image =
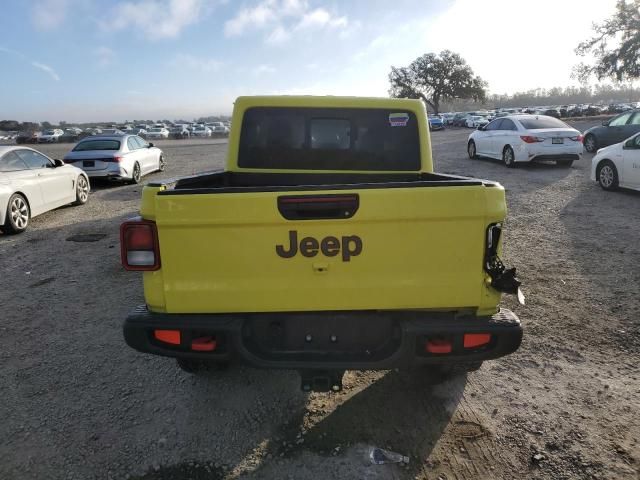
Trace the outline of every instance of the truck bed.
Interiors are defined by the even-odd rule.
[[[421,172],[397,173],[267,173],[233,172],[221,170],[174,180],[167,180],[159,182],[150,182],[149,186],[165,186],[170,188],[160,193],[164,195],[174,195],[204,193],[226,193],[270,191],[333,190],[360,188],[397,188],[463,186],[480,185],[490,187],[500,185],[495,182],[453,175]]]
[[[493,314],[496,310],[500,295],[487,287],[483,265],[486,231],[488,224],[503,221],[505,213],[503,188],[498,183],[449,175],[428,173],[258,173],[221,171],[180,179],[174,182],[151,183],[145,190],[141,212],[143,217],[157,223],[162,268],[144,274],[146,303],[152,311],[170,313],[280,312],[309,311],[431,309]]]

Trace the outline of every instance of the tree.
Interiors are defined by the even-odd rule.
[[[389,92],[392,97],[401,98],[413,98],[422,99],[434,113],[438,113],[441,101],[449,101],[455,99],[472,99],[476,101],[484,101],[486,97],[486,91],[487,83],[478,76],[475,76],[472,69],[460,55],[445,49],[440,54],[428,53],[416,59],[407,67],[392,67],[389,76],[391,87]]]
[[[615,14],[602,23],[593,25],[595,36],[579,44],[575,51],[577,55],[584,56],[591,53],[597,61],[592,65],[580,64],[574,68],[573,76],[583,81],[594,74],[600,81],[604,78],[612,78],[618,81],[632,80],[640,77],[640,0],[618,0]]]

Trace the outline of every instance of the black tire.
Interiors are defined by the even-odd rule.
[[[89,180],[83,175],[79,175],[76,184],[76,201],[72,204],[78,206],[83,205],[87,202],[89,194],[90,187]]]
[[[557,160],[555,164],[561,167],[567,168],[571,167],[574,161],[575,160]]]
[[[583,143],[585,150],[590,153],[594,153],[597,151],[598,147],[597,141],[594,135],[593,134],[589,134],[585,136]]]
[[[159,167],[158,171],[162,172],[165,171],[166,165],[163,155],[161,153],[159,160]]]
[[[477,159],[478,157],[475,142],[471,139],[468,143],[468,145],[467,152],[470,159]]]
[[[138,162],[136,162],[133,169],[131,181],[132,184],[137,184],[140,182],[141,178],[141,171],[140,166]]]
[[[28,227],[30,219],[30,207],[25,197],[20,194],[13,194],[8,200],[5,222],[3,226],[3,231],[7,234],[18,234],[24,232]]]
[[[515,167],[515,158],[513,150],[510,146],[507,145],[503,150],[502,159],[506,167],[511,168]]]
[[[191,374],[196,374],[211,371],[220,371],[228,369],[228,364],[223,362],[214,362],[210,361],[186,358],[176,358],[177,366],[185,372]]]
[[[619,179],[617,170],[614,164],[609,160],[604,160],[598,165],[596,175],[597,180],[600,186],[605,190],[609,191],[616,190],[619,184]]]

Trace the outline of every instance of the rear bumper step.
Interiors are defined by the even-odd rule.
[[[424,364],[444,364],[495,359],[514,352],[520,345],[523,333],[519,320],[515,314],[505,309],[490,317],[461,317],[445,312],[399,311],[288,312],[280,313],[206,314],[173,314],[153,313],[142,306],[135,309],[127,318],[123,327],[125,340],[129,346],[139,351],[164,356],[207,360],[223,362],[235,361],[262,368],[341,370],[378,370],[407,367]]]

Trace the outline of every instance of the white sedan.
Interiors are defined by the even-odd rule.
[[[592,160],[591,173],[591,179],[598,182],[603,189],[608,190],[614,190],[619,187],[640,190],[640,133],[639,133],[622,142],[599,149]]]
[[[81,168],[91,178],[123,180],[138,184],[143,176],[158,171],[165,171],[165,162],[162,150],[147,142],[137,135],[125,135],[111,136],[92,136],[84,138],[69,152],[64,157],[64,162],[74,164]]]
[[[548,115],[512,115],[496,119],[470,134],[467,149],[468,155],[472,159],[482,156],[502,160],[507,167],[514,167],[516,163],[546,160],[555,161],[557,165],[568,167],[572,165],[573,161],[581,159],[583,153],[582,136],[580,132],[559,120]]]
[[[31,218],[48,211],[70,203],[82,206],[88,199],[90,187],[88,178],[83,171],[70,165],[66,165],[60,160],[53,160],[39,152],[30,148],[18,146],[0,146],[0,229],[5,233],[22,233],[28,226]]]
[[[147,138],[152,139],[167,139],[169,136],[169,130],[163,127],[155,127],[150,129],[147,133]]]
[[[51,129],[43,132],[38,138],[38,143],[51,143],[59,141],[60,137],[64,135],[63,130],[59,129]]]
[[[466,119],[465,123],[467,128],[476,128],[487,125],[489,122],[485,117],[481,116],[470,116]]]

